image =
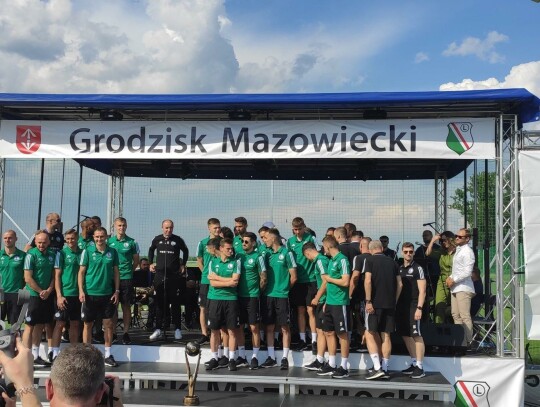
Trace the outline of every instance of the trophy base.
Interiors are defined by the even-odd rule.
[[[200,402],[199,397],[196,395],[192,396],[185,396],[183,402],[184,406],[198,406]]]

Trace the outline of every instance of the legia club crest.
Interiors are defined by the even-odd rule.
[[[454,402],[456,407],[489,407],[488,394],[491,387],[486,382],[472,381],[457,381],[454,386],[456,393],[456,398]]]
[[[472,124],[468,122],[452,122],[448,124],[448,135],[446,141],[447,146],[453,151],[460,155],[471,149],[474,143],[471,130],[472,130]]]

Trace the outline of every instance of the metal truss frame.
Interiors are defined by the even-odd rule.
[[[3,231],[3,223],[4,203],[5,181],[6,175],[6,159],[0,159],[0,231]]]
[[[123,203],[124,181],[124,173],[123,169],[113,169],[111,175],[109,179],[109,205],[108,212],[107,223],[109,227],[109,233],[113,234],[113,229],[114,219],[123,215]]]
[[[447,207],[448,209],[447,200],[447,173],[444,171],[436,171],[435,176],[435,229],[440,233],[447,230]]]

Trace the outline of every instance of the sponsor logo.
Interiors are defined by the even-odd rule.
[[[129,243],[126,242],[123,244],[125,248],[128,248],[129,247]]]
[[[171,244],[173,246],[177,245],[176,244],[176,242],[175,241],[171,241],[170,245]]]
[[[286,257],[282,254],[279,255],[279,260],[282,260]]]
[[[112,257],[112,253],[108,252],[107,252],[106,256],[107,258],[111,258]]]
[[[231,269],[235,266],[232,264],[228,264],[227,268],[230,269]]]
[[[32,154],[36,152],[39,148],[41,144],[41,126],[35,126],[18,125],[16,128],[16,145],[18,150],[23,154]]]
[[[253,264],[254,262],[254,258],[253,260],[252,258],[248,260],[248,264]]]
[[[408,269],[408,274],[412,274],[413,273],[413,269],[411,268]]]
[[[21,258],[19,256],[15,256],[14,259],[14,261],[19,261]],[[3,259],[2,260],[3,262]]]
[[[456,407],[489,407],[490,405],[488,398],[488,395],[490,387],[486,382],[472,381],[457,381],[454,386],[456,393],[456,398],[454,402]]]
[[[447,125],[448,129],[448,135],[446,141],[447,146],[458,155],[461,155],[471,149],[474,144],[474,140],[472,136],[472,124],[468,122],[452,122]]]

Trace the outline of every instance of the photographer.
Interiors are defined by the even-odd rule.
[[[59,355],[51,369],[50,377],[46,382],[46,395],[51,407],[68,405],[75,406],[86,406],[109,405],[116,407],[122,407],[120,380],[114,376],[105,376],[103,357],[99,351],[91,345],[83,344],[78,344],[67,348]],[[18,355],[12,359],[0,350],[0,360],[6,376],[10,378],[14,384],[23,407],[42,406],[36,394],[34,385],[32,355],[29,349],[24,346],[21,341],[17,338]],[[109,386],[106,382],[112,383],[112,393]],[[111,396],[113,403],[109,403]]]

